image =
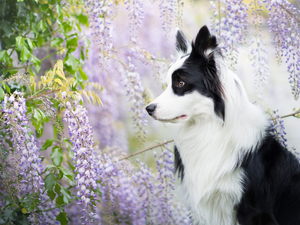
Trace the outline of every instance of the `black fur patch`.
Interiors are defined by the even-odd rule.
[[[221,119],[225,120],[225,104],[223,99],[224,95],[223,89],[218,73],[214,57],[213,51],[207,57],[206,54],[207,50],[216,50],[217,46],[216,38],[210,35],[208,28],[205,26],[200,29],[197,35],[194,43],[192,43],[192,51],[189,57],[185,61],[181,68],[177,69],[172,75],[172,87],[174,93],[180,96],[196,90],[200,93],[205,96],[213,99],[214,103],[214,111]],[[180,80],[184,81],[185,85],[182,87],[177,87],[177,85]]]
[[[183,33],[179,30],[178,29],[176,36],[176,49],[177,51],[181,51],[185,53],[187,52],[189,43],[187,39]]]
[[[262,145],[256,150],[247,155],[241,165],[241,166],[245,173],[244,192],[241,201],[236,207],[238,221],[240,225],[300,225],[300,165],[296,157],[285,148],[271,135],[267,135],[264,139]]]
[[[182,182],[184,176],[184,166],[182,162],[182,160],[180,156],[180,154],[175,144],[174,149],[174,172],[175,174],[178,170],[178,177],[180,177]]]

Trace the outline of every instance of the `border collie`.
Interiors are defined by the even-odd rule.
[[[280,144],[270,132],[268,117],[260,108],[250,102],[239,78],[227,67],[215,37],[210,34],[209,29],[205,26],[200,29],[192,45],[179,29],[176,36],[177,61],[169,68],[166,81],[168,85],[165,91],[145,108],[154,119],[164,122],[179,123],[175,138],[175,169],[181,178],[180,188],[188,204],[191,208],[198,224],[205,225],[300,225],[300,165],[296,157]]]

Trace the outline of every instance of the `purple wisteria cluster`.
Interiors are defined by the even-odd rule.
[[[173,158],[173,154],[169,149],[164,149],[158,157],[156,153],[155,154],[158,173],[157,182],[156,193],[159,199],[159,205],[157,205],[156,216],[157,220],[161,222],[160,224],[171,224],[172,218],[174,213],[172,210],[174,194],[173,195],[175,179],[174,176]]]
[[[289,82],[291,86],[292,93],[294,96],[295,100],[297,100],[299,96],[300,86],[300,15],[300,11],[295,8],[289,1],[285,0],[278,0],[274,1],[266,1],[266,5],[269,11],[269,18],[268,22],[270,29],[270,31],[273,35],[273,42],[275,46],[276,54],[279,62],[281,62],[281,55],[284,55],[286,59],[287,69],[289,73]]]
[[[253,23],[255,30],[254,36],[251,47],[250,52],[250,59],[252,62],[252,66],[254,70],[254,73],[256,77],[255,82],[255,84],[257,91],[258,96],[261,98],[263,97],[263,88],[266,83],[267,78],[269,74],[268,60],[267,57],[266,45],[264,40],[264,36],[262,34],[262,12],[263,2],[259,0],[258,0],[256,1],[255,1],[250,4],[252,11],[252,16],[254,17],[253,22]]]
[[[131,42],[136,43],[137,43],[138,35],[138,30],[140,29],[143,18],[143,4],[141,0],[129,0],[125,1],[125,3],[127,6],[129,20],[129,24],[128,26],[130,30],[130,38]]]
[[[167,1],[161,0],[160,3],[159,8],[160,6],[161,13],[160,17],[162,18],[162,27],[164,31],[168,34],[170,33],[172,26],[172,22],[173,24],[174,20],[177,10],[177,1],[173,0],[165,0]]]
[[[9,97],[5,96],[2,105],[2,111],[5,115],[4,116],[4,123],[10,127],[6,131],[12,133],[12,138],[15,154],[19,156],[19,160],[20,166],[18,171],[22,177],[21,183],[23,184],[21,190],[21,191],[25,191],[29,188],[39,195],[43,192],[44,188],[44,184],[42,179],[40,175],[42,171],[41,160],[39,156],[39,150],[35,142],[34,137],[31,133],[30,128],[26,126],[28,122],[26,115],[27,110],[26,105],[26,101],[23,97],[20,92],[14,92],[14,94]]]
[[[43,180],[41,176],[42,170],[41,159],[39,153],[39,148],[38,148],[34,137],[32,134],[31,129],[27,126],[28,122],[26,115],[27,110],[25,97],[24,99],[21,92],[16,91],[9,97],[5,95],[2,104],[2,111],[4,114],[4,124],[8,126],[5,132],[12,134],[13,151],[11,154],[11,163],[14,163],[13,168],[15,168],[12,175],[14,178],[14,188],[19,191],[18,195],[24,196],[26,194],[33,195],[32,200],[40,203],[35,205],[35,210],[39,209],[40,210],[52,208],[53,204],[46,200],[49,200],[45,193],[45,189]],[[28,220],[37,224],[60,224],[54,219],[58,213],[57,210],[48,210],[39,214],[31,211]]]
[[[85,4],[87,9],[87,12],[90,18],[91,24],[91,28],[93,31],[93,35],[94,39],[97,44],[99,52],[98,53],[100,66],[101,70],[105,70],[109,65],[109,55],[113,49],[112,36],[113,29],[112,22],[114,20],[115,14],[116,1],[94,0],[85,0]]]
[[[278,114],[278,110],[274,110],[273,112],[272,119],[270,119],[271,131],[274,135],[275,136],[276,136],[278,140],[283,146],[288,147],[287,142],[285,128],[283,118],[282,120]]]
[[[215,2],[211,0],[211,10],[213,11],[212,20],[212,29],[215,34],[220,41],[220,45],[223,49],[223,53],[225,54],[228,61],[229,61],[230,69],[235,70],[235,65],[237,62],[237,57],[238,53],[236,44],[241,44],[245,42],[245,38],[247,34],[248,25],[247,20],[247,15],[248,5],[243,2],[243,0],[233,0],[235,1],[227,0],[219,0]]]
[[[92,127],[90,125],[89,120],[87,114],[87,110],[82,106],[76,103],[73,105],[69,102],[66,103],[66,108],[63,119],[68,125],[70,140],[72,142],[73,146],[71,150],[74,154],[75,168],[74,172],[76,173],[75,181],[76,180],[77,195],[80,199],[80,204],[82,204],[82,212],[85,218],[84,220],[89,222],[89,214],[93,214],[88,211],[88,205],[89,207],[96,197],[95,192],[97,188],[96,165],[97,165],[95,155],[93,135]]]
[[[286,135],[287,135],[285,131],[284,121],[278,114],[278,110],[274,110],[273,113],[273,115],[271,115],[270,124],[271,131],[273,135],[277,138],[279,142],[295,155],[298,159],[300,162],[300,156],[299,151],[297,151],[294,147],[288,148],[287,140]]]
[[[103,224],[134,224],[138,225],[151,224],[191,224],[191,220],[188,209],[179,203],[173,203],[174,193],[174,183],[175,181],[173,173],[173,153],[165,149],[159,155],[155,154],[157,158],[157,173],[152,172],[146,164],[138,160],[135,164],[138,168],[135,168],[129,163],[125,161],[120,161],[116,158],[112,159],[105,154],[98,160],[98,167],[97,171],[101,185],[99,185],[102,195],[100,207],[101,220]]]
[[[138,130],[137,134],[138,136],[138,140],[142,143],[143,143],[146,136],[147,132],[144,128],[147,124],[145,108],[145,103],[143,97],[144,89],[142,85],[140,75],[136,70],[133,64],[129,64],[129,66],[132,72],[128,71],[122,72],[125,85],[127,91],[128,101],[131,101],[132,103],[130,110],[133,114],[132,118],[133,120],[133,124]]]

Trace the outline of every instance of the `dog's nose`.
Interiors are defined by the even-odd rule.
[[[152,116],[154,111],[155,111],[156,107],[156,104],[151,104],[147,106],[146,109],[149,115]]]

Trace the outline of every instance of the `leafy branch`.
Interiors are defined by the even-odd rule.
[[[59,91],[61,89],[56,89],[51,91],[50,91],[40,95],[36,96],[32,96],[26,99],[26,101],[29,100],[40,97],[42,97],[49,94]]]

